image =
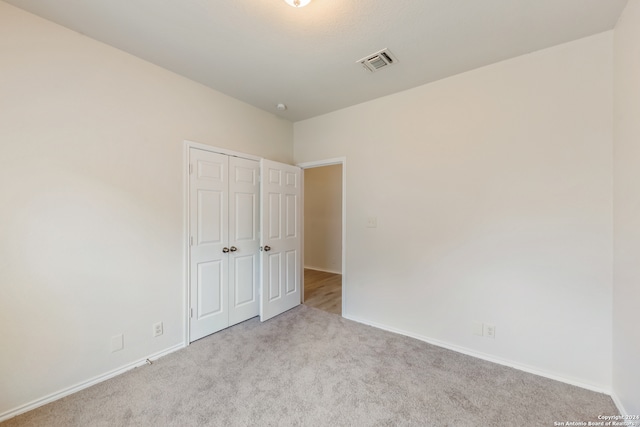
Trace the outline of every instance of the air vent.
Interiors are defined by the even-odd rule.
[[[382,50],[377,52],[357,61],[359,63],[366,69],[371,72],[374,72],[389,66],[398,62],[394,55],[387,49]]]

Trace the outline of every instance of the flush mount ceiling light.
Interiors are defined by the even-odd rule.
[[[291,6],[296,7],[303,7],[310,3],[311,0],[285,0],[285,2]]]

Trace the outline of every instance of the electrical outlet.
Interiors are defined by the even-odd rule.
[[[366,227],[369,228],[377,228],[377,217],[374,217],[372,216],[367,218],[367,222]]]
[[[120,335],[113,336],[111,339],[111,352],[121,351],[124,347],[124,343],[123,334],[118,334]]]
[[[163,334],[163,323],[161,322],[159,322],[153,325],[153,336],[155,337],[159,336]]]
[[[484,324],[484,335],[488,337],[488,338],[492,338],[495,339],[496,329],[495,325],[488,324]]]

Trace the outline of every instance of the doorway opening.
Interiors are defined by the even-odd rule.
[[[345,267],[344,245],[345,239],[345,159],[334,159],[330,160],[299,165],[303,170],[304,205],[303,210],[303,234],[304,238],[303,251],[304,281],[303,304],[342,316],[344,303],[343,299],[345,283],[344,277]]]

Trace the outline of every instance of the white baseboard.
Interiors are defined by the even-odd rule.
[[[307,269],[317,271],[330,273],[335,274],[342,274],[342,272],[340,271],[334,271],[317,267],[309,266],[305,266],[304,269]]]
[[[612,393],[611,396],[612,399],[620,414],[626,416],[630,415],[626,410],[623,405],[622,403],[615,393]]]
[[[586,383],[563,377],[529,366],[483,353],[463,347],[420,335],[355,317],[347,314],[343,314],[344,318],[380,329],[406,336],[444,348],[494,363],[506,366],[536,375],[590,390],[596,392],[612,396],[611,390],[606,389]]]
[[[132,369],[145,365],[148,360],[152,361],[186,347],[182,343],[166,349],[139,360],[103,374],[97,376],[70,387],[51,394],[0,414],[0,423],[11,418],[72,394],[126,372]]]

